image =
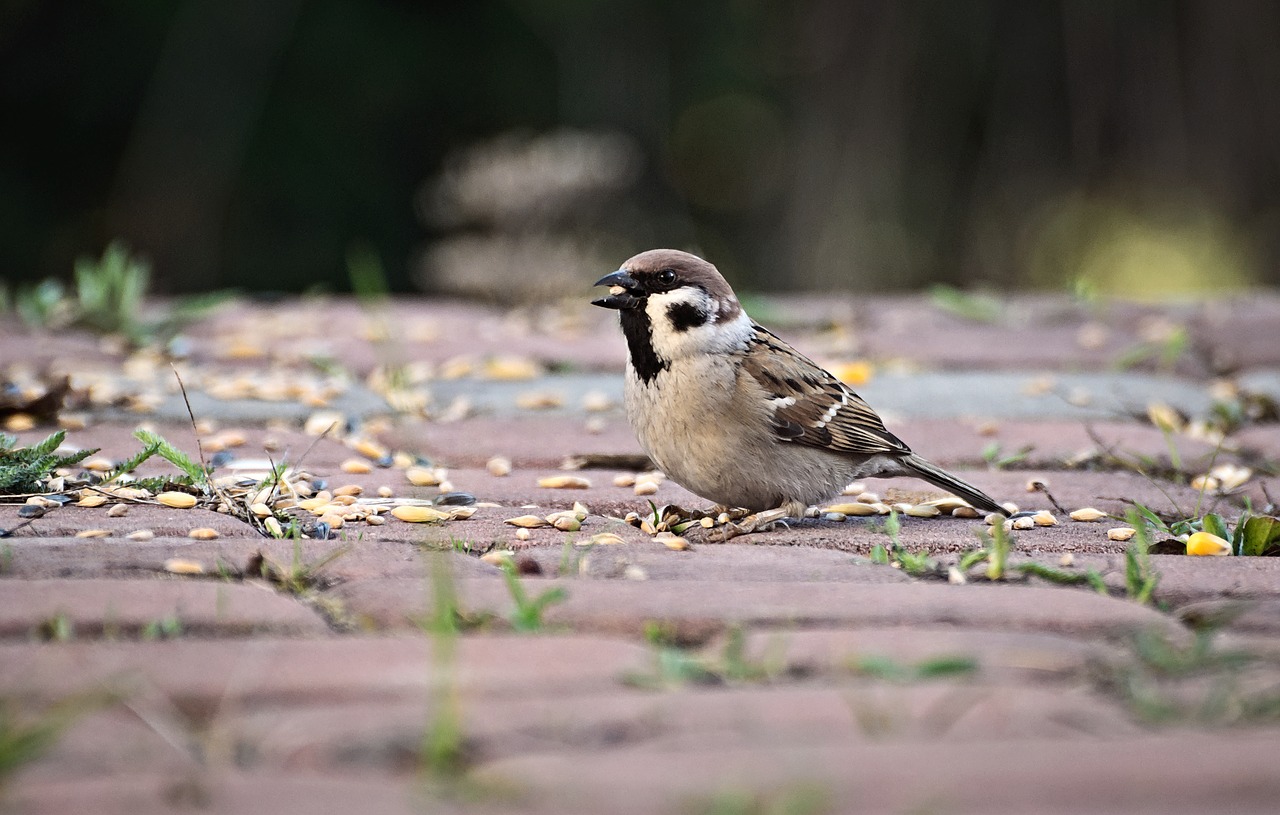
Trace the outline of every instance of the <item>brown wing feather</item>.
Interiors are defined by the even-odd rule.
[[[775,431],[781,439],[824,449],[855,454],[910,453],[908,446],[887,430],[874,410],[850,388],[767,330],[757,325],[751,343],[755,346],[762,346],[772,353],[746,353],[743,365],[746,372],[768,393],[778,400],[774,416]]]

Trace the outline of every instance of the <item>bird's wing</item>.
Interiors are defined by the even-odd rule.
[[[885,428],[880,418],[868,404],[846,385],[764,328],[756,325],[743,361],[743,369],[770,396],[774,407],[773,420],[775,432],[780,439],[836,452],[870,455],[888,453],[910,453],[910,448]]]

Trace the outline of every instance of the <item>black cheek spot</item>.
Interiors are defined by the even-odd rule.
[[[692,304],[686,303],[676,303],[669,306],[667,310],[667,317],[675,331],[682,332],[704,325],[710,316]]]

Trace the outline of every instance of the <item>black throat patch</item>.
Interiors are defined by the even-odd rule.
[[[628,346],[632,366],[640,380],[647,384],[652,382],[660,372],[669,368],[668,363],[657,355],[652,344],[652,328],[647,314],[643,308],[633,308],[620,311],[621,326]]]
[[[691,303],[683,302],[670,304],[667,310],[667,317],[676,332],[683,332],[703,325],[709,320],[709,315]]]

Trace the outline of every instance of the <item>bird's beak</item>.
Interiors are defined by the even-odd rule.
[[[640,284],[623,268],[602,277],[593,286],[610,286],[611,290],[609,296],[593,300],[592,304],[602,307],[621,310],[635,308],[642,302],[642,294]]]

